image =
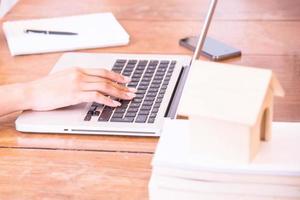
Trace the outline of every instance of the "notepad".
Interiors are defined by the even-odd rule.
[[[112,13],[99,13],[95,14],[91,14],[65,17],[28,20],[14,21],[10,21],[3,23],[3,28],[8,44],[12,56],[18,55],[43,53],[63,51],[70,51],[82,49],[87,49],[104,47],[125,45],[129,43],[129,35],[119,23],[113,15]],[[23,31],[27,29],[45,30],[69,32],[75,32],[79,35],[52,35],[33,33],[28,34]]]

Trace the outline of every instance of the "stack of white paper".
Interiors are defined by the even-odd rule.
[[[122,45],[128,44],[129,40],[129,36],[111,13],[102,13],[98,14],[92,14],[75,16],[54,18],[14,21],[4,22],[3,27],[10,51],[12,55],[30,54],[63,51],[69,51],[73,50],[104,47]],[[35,33],[24,33],[26,29],[55,31],[79,33],[77,35],[55,35]]]
[[[300,147],[300,123],[273,123],[273,137],[271,142],[266,142],[262,144],[261,150],[255,160],[249,164],[234,165],[229,163],[219,164],[209,163],[202,159],[200,155],[191,153],[189,143],[189,121],[177,120],[175,121],[167,121],[165,126],[152,162],[153,170],[149,186],[149,194],[151,200],[162,199],[208,199],[221,200],[228,199],[232,200],[239,199],[259,199],[263,200],[296,199],[300,199],[300,157],[299,153]]]

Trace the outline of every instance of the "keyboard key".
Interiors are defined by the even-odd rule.
[[[132,101],[132,102],[136,103],[140,103],[144,100],[138,98],[134,98]]]
[[[159,88],[151,88],[147,91],[150,92],[158,92]]]
[[[155,118],[149,118],[148,121],[148,123],[154,123],[155,122]]]
[[[162,84],[163,86],[167,86],[169,83],[169,81],[164,81]]]
[[[152,113],[157,113],[159,110],[159,108],[153,108],[151,112]]]
[[[127,64],[125,68],[125,70],[132,71],[133,71],[133,70],[135,67],[135,65],[133,64]]]
[[[148,61],[146,60],[140,60],[138,64],[141,65],[147,65]]]
[[[125,113],[126,112],[126,108],[117,107],[115,111],[115,113]]]
[[[140,103],[132,103],[131,102],[130,107],[139,107],[140,105]]]
[[[121,69],[126,65],[123,63],[117,63],[113,65],[113,69]]]
[[[114,113],[112,117],[113,118],[123,118],[124,114],[125,113]]]
[[[138,112],[139,108],[138,110],[138,107],[129,107],[127,111],[128,112]]]
[[[151,118],[155,118],[157,114],[155,113],[151,113],[149,117]]]
[[[171,76],[172,74],[172,72],[169,72],[165,75],[167,76]]]
[[[135,121],[135,122],[139,123],[143,123],[146,122],[148,115],[138,115]]]
[[[92,115],[87,114],[84,119],[84,121],[90,121],[92,117]]]
[[[160,69],[158,69],[157,74],[162,75],[160,76],[165,76],[166,72],[166,70]]]
[[[122,65],[118,64],[120,65],[116,64],[111,68],[114,70],[122,70],[124,66],[125,65],[120,64]]]
[[[127,86],[130,87],[137,87],[138,83],[135,82],[133,83],[130,82]]]
[[[150,87],[153,88],[160,88],[160,84],[151,83]]]
[[[151,108],[151,106],[145,106],[145,105],[141,107],[140,110],[150,110]]]
[[[155,103],[153,107],[154,108],[159,108],[161,104],[162,103]]]
[[[112,115],[113,109],[113,108],[105,106],[99,118],[98,117],[98,121],[108,121],[111,115]]]
[[[122,105],[118,107],[120,108],[127,109],[127,108],[129,104],[120,104]]]
[[[143,74],[143,71],[145,70],[137,70],[139,69],[135,70],[134,74]]]
[[[154,80],[162,80],[164,77],[160,75],[155,75],[154,78]]]
[[[111,122],[133,122],[134,121],[134,117],[125,117],[123,118],[115,118],[111,119]]]
[[[138,78],[132,77],[131,82],[139,82],[141,80]]]
[[[128,113],[124,116],[127,117],[135,117],[136,115],[136,113],[132,112],[133,113]]]
[[[153,80],[152,83],[155,84],[161,84],[162,80]]]
[[[138,90],[147,90],[148,88],[148,86],[140,85],[139,84]]]
[[[156,65],[160,62],[157,60],[151,60],[149,63],[149,65]]]
[[[138,70],[144,70],[145,68],[146,67],[142,65],[139,65],[135,68]]]
[[[134,98],[141,98],[141,100],[144,96],[144,94],[136,94],[136,97]]]
[[[121,103],[121,107],[125,105],[128,105],[130,102],[130,100],[121,100],[120,103]]]
[[[162,98],[157,98],[156,101],[156,103],[161,103],[162,102]]]
[[[158,93],[157,98],[163,98],[164,96],[164,94],[159,94]]]
[[[101,111],[94,111],[93,114],[93,116],[99,116],[100,112]]]
[[[115,66],[111,69],[114,71],[122,71],[123,67],[124,66]]]
[[[143,74],[138,74],[134,73],[132,76],[132,80],[131,78],[132,81],[140,82],[142,75]]]
[[[137,62],[137,60],[130,60],[129,59],[128,64],[134,64],[134,66]]]
[[[95,111],[96,110],[98,106],[96,106],[92,105],[89,110],[91,111]]]
[[[131,74],[131,72],[123,72],[122,75],[127,76],[129,77]]]
[[[150,83],[148,82],[142,82],[141,81],[140,86],[144,86],[148,87]]]
[[[141,110],[139,113],[139,115],[147,115],[151,112],[148,110]]]
[[[138,94],[145,94],[146,93],[146,89],[137,89],[139,90],[135,93]]]
[[[169,64],[169,61],[167,60],[163,60],[159,63],[164,64]]]
[[[94,111],[90,110],[87,112],[87,115],[93,115]]]
[[[153,92],[149,92],[148,94],[147,92],[147,97],[156,97],[156,94],[158,93]]]
[[[166,89],[162,89],[161,88],[160,93],[165,93]]]
[[[154,101],[155,99],[155,97],[147,97],[146,96],[145,101]]]
[[[126,60],[124,59],[118,59],[117,58],[116,63],[126,63]]]
[[[99,106],[97,107],[102,106],[102,104],[95,102],[94,103],[93,101],[92,106]]]
[[[154,70],[156,69],[156,66],[150,66],[150,65],[146,68]]]
[[[174,70],[174,66],[170,66],[168,70],[168,72],[173,72]]]
[[[144,101],[142,105],[143,106],[152,106],[153,105],[153,101]]]
[[[167,81],[168,81],[172,78],[170,76],[166,76],[164,80]]]
[[[167,85],[162,85],[161,89],[166,89],[167,87]]]
[[[145,73],[152,74],[156,71],[152,69],[147,69]]]

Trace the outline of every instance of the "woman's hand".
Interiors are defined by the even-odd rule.
[[[136,88],[128,88],[120,84],[128,83],[130,79],[114,72],[103,69],[94,69],[72,68],[70,69],[58,72],[37,80],[27,83],[26,92],[28,98],[22,101],[28,101],[27,107],[29,109],[41,111],[50,110],[71,105],[73,105],[84,102],[95,102],[107,105],[113,107],[119,106],[121,102],[119,102],[108,97],[108,96],[115,97],[115,99],[131,99],[135,97]]]

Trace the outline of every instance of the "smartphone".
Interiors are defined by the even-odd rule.
[[[207,37],[204,44],[201,54],[202,55],[209,58],[210,60],[217,61],[223,60],[227,59],[241,56],[241,51],[222,42],[221,42],[209,37]],[[188,37],[181,39],[179,42],[180,45],[194,51],[198,41],[198,37]]]

